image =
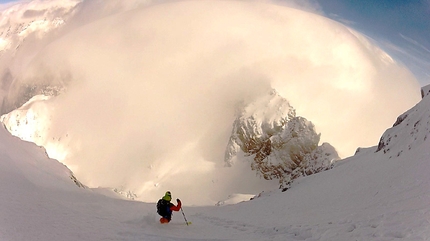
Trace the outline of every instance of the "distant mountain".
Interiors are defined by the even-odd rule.
[[[37,4],[19,3],[2,12],[0,27],[0,54],[4,54],[7,50],[13,50],[12,55],[16,54],[16,52],[24,43],[28,38],[32,38],[32,40],[42,39],[45,35],[63,26],[66,22],[73,14],[73,8],[81,1],[71,0],[66,1],[62,1],[60,5],[58,1],[45,1],[44,3]],[[26,7],[21,6],[26,4]]]
[[[385,131],[380,140],[376,152],[382,152],[390,157],[400,156],[407,151],[413,151],[418,146],[423,145],[430,136],[430,97],[429,93],[430,85],[429,85],[422,88],[422,100],[415,106],[398,117],[392,128]]]
[[[17,68],[22,68],[26,69],[27,65],[50,43],[55,39],[61,36],[60,32],[69,22],[76,12],[76,7],[82,1],[78,0],[68,0],[64,1],[52,0],[54,1],[26,2],[22,2],[16,3],[3,11],[0,17],[0,78],[1,82],[0,97],[1,107],[0,112],[4,114],[22,105],[35,95],[41,94],[46,95],[57,95],[65,86],[60,83],[51,83],[45,80],[38,83],[34,82],[23,82],[17,77],[22,74]]]
[[[49,78],[39,79],[35,81],[31,78],[27,81],[20,78],[23,73],[17,69],[26,69],[38,54],[44,51],[47,46],[59,38],[63,37],[67,32],[103,17],[133,8],[140,4],[145,5],[145,1],[126,0],[109,2],[103,1],[61,0],[51,0],[47,1],[23,1],[12,4],[7,9],[3,10],[0,19],[0,114],[3,114],[21,106],[35,95],[58,95],[66,88],[68,83],[62,77],[60,81],[53,81]],[[94,9],[100,10],[95,13]],[[87,13],[91,10],[91,14]]]
[[[280,187],[284,189],[288,188],[293,180],[301,176],[305,176],[329,169],[332,165],[334,161],[340,159],[334,147],[327,143],[324,143],[319,147],[320,135],[316,133],[314,125],[303,117],[297,116],[295,110],[286,99],[282,97],[273,89],[269,94],[239,108],[236,119],[234,122],[231,136],[226,149],[225,158],[226,166],[233,166],[237,156],[245,156],[252,157],[251,166],[254,170],[264,178],[269,180],[274,179],[279,179]]]

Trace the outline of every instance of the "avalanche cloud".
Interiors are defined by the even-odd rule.
[[[35,51],[25,41],[12,58],[13,68],[8,68],[8,79],[14,79],[13,88],[42,89],[49,85],[65,91],[49,100],[42,100],[31,110],[39,116],[36,127],[25,132],[38,144],[46,147],[48,153],[66,164],[84,184],[91,186],[123,187],[138,194],[142,200],[154,201],[165,189],[188,196],[190,203],[213,203],[238,190],[233,190],[230,184],[238,174],[246,176],[241,192],[254,192],[269,184],[262,183],[252,174],[243,174],[240,165],[229,171],[223,170],[224,152],[231,132],[236,103],[252,101],[273,88],[296,108],[297,114],[310,120],[321,135],[321,140],[334,146],[342,158],[351,155],[358,146],[374,145],[383,131],[397,115],[419,100],[419,86],[411,73],[359,33],[338,23],[316,14],[265,2],[225,1],[178,1],[147,5],[127,0],[127,7],[111,11],[117,1],[84,1],[69,10],[73,13],[62,28],[43,39],[43,50]],[[22,59],[25,66],[16,65]],[[82,12],[90,15],[83,18]],[[36,135],[34,131],[44,129]]]

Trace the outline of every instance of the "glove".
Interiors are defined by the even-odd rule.
[[[176,199],[177,203],[181,203],[180,199]]]

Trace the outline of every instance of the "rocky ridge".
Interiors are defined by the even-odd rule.
[[[242,155],[247,160],[251,162],[250,167],[267,180],[278,179],[281,188],[285,190],[289,187],[292,181],[302,176],[310,175],[331,168],[335,160],[340,159],[334,147],[326,142],[319,146],[320,134],[317,134],[314,125],[304,117],[296,116],[296,112],[286,99],[282,97],[273,89],[268,95],[260,97],[256,100],[239,108],[236,119],[233,124],[233,128],[231,136],[226,149],[225,158],[225,166],[232,166]]]

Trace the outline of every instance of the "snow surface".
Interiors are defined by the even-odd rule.
[[[10,135],[4,128],[0,128],[0,190],[2,194],[0,201],[0,240],[10,241],[23,240],[89,240],[293,240],[430,240],[430,176],[428,172],[430,165],[429,140],[414,142],[414,137],[396,140],[396,145],[392,146],[394,153],[404,150],[400,156],[391,156],[380,151],[375,153],[377,146],[360,149],[355,156],[345,159],[333,169],[301,179],[285,192],[276,191],[264,192],[252,200],[232,205],[197,207],[188,206],[185,201],[183,209],[187,219],[194,224],[187,227],[181,213],[175,213],[171,223],[163,225],[158,223],[158,218],[155,212],[155,203],[147,203],[125,200],[111,195],[101,195],[98,190],[79,188],[70,178],[70,172],[65,166],[54,160],[47,157],[44,149]],[[430,96],[426,96],[412,111],[419,113],[428,113]],[[420,125],[418,131],[427,131],[429,116],[417,114],[426,125]],[[181,193],[173,193],[173,199],[181,198]],[[398,125],[392,128],[403,129],[403,125]],[[243,195],[235,195],[231,198],[239,198]],[[410,151],[408,145],[414,146]]]

